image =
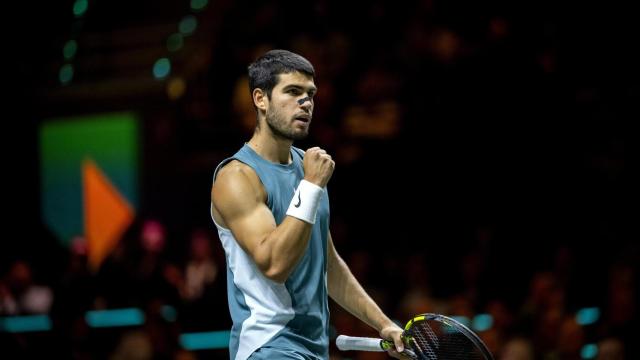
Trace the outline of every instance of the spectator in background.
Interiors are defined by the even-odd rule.
[[[90,310],[95,293],[95,282],[93,276],[89,270],[87,252],[87,244],[85,238],[78,236],[73,239],[69,248],[67,266],[63,274],[60,282],[56,290],[56,300],[54,304],[62,314],[70,317],[83,316],[85,311]]]
[[[625,351],[623,342],[619,339],[615,337],[606,337],[598,342],[598,352],[595,360],[625,360]]]
[[[171,263],[166,252],[167,232],[164,224],[154,219],[143,219],[140,227],[134,227],[130,238],[123,239],[109,256],[101,267],[98,274],[99,285],[97,291],[96,308],[112,308],[134,306],[143,307],[154,299],[161,299],[169,303],[176,304],[180,302],[180,289],[182,288],[183,276],[181,268]]]
[[[67,266],[63,273],[61,278],[55,289],[55,299],[52,310],[53,327],[57,329],[60,336],[57,344],[64,346],[68,344],[74,359],[81,359],[90,358],[89,351],[91,346],[86,341],[89,331],[85,318],[86,311],[91,309],[94,305],[96,294],[96,279],[89,270],[87,252],[87,244],[85,238],[81,236],[75,236],[72,241],[68,253]]]
[[[190,242],[190,257],[186,266],[184,297],[187,301],[195,301],[202,297],[206,287],[212,284],[216,279],[218,275],[218,267],[213,257],[210,240],[207,234],[202,230],[195,230],[192,234]]]
[[[114,350],[107,359],[111,360],[149,360],[153,359],[153,348],[149,334],[140,330],[136,330],[125,333],[121,336]]]
[[[17,260],[11,266],[4,280],[0,282],[0,308],[6,315],[41,314],[45,314],[50,311],[53,301],[54,296],[53,292],[48,286],[36,284],[33,278],[33,271],[29,263],[23,260]]]
[[[164,224],[157,220],[153,219],[148,219],[143,223],[139,239],[141,253],[133,268],[133,276],[136,284],[135,288],[142,302],[146,304],[155,299],[161,299],[169,303],[175,304],[180,302],[180,289],[182,285],[183,277],[180,269],[168,261],[166,252],[167,238],[167,232]]]
[[[637,315],[637,297],[636,292],[637,280],[637,276],[633,266],[623,263],[617,263],[612,265],[609,271],[609,277],[607,293],[606,324],[611,330],[620,331],[624,331],[629,330],[634,319]]]
[[[556,340],[555,348],[561,359],[572,360],[577,360],[581,359],[581,349],[585,342],[584,328],[575,321],[575,316],[570,315],[566,315],[562,321],[560,328],[560,331]]]
[[[528,339],[523,337],[516,337],[507,341],[503,347],[498,358],[500,360],[536,360],[534,349],[532,342]]]
[[[216,281],[219,275],[218,266],[214,256],[209,234],[201,229],[197,229],[192,232],[189,244],[189,257],[186,264],[184,279],[184,284],[181,290],[184,308],[182,312],[182,320],[184,327],[190,331],[209,330],[211,318],[216,318],[220,326],[224,323],[218,309],[227,305],[224,297],[219,295],[226,290]]]
[[[0,315],[12,315],[18,313],[18,305],[8,285],[6,284],[4,279],[0,279]]]

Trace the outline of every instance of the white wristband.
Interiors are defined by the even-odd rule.
[[[302,180],[295,192],[286,214],[307,222],[311,224],[315,224],[317,209],[320,202],[320,199],[324,191],[324,189],[317,185],[305,180]]]

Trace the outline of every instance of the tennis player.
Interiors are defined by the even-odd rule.
[[[220,163],[215,171],[211,194],[211,214],[226,254],[229,308],[233,322],[229,346],[231,359],[329,359],[329,321],[328,296],[358,318],[377,330],[382,338],[393,341],[396,348],[388,351],[391,356],[402,359],[401,329],[386,316],[360,285],[336,251],[329,231],[329,199],[326,188],[336,165],[326,150],[316,147],[303,151],[293,146],[293,142],[307,136],[312,119],[316,89],[313,65],[302,56],[285,50],[270,50],[248,67],[250,91],[257,114],[257,123],[253,136],[234,155]]]

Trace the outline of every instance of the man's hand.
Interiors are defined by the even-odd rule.
[[[307,150],[305,153],[303,164],[304,172],[304,179],[321,187],[322,188],[326,187],[327,184],[331,177],[334,170],[335,164],[330,155],[326,153],[326,151],[318,147],[314,147]]]
[[[385,327],[380,331],[380,336],[384,339],[389,340],[394,342],[395,348],[391,348],[387,351],[390,356],[397,359],[406,360],[411,360],[407,355],[402,354],[405,346],[401,338],[403,330],[398,326],[393,324]]]

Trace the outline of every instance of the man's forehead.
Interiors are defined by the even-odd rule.
[[[315,85],[313,77],[304,73],[295,71],[297,72],[286,73],[278,74],[278,81],[276,86],[281,87],[292,85],[296,85],[304,87],[315,87]]]

